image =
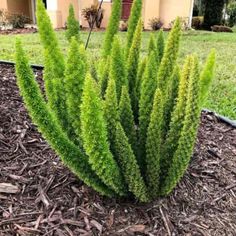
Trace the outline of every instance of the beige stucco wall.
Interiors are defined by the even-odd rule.
[[[76,18],[79,19],[79,1],[77,0],[48,0],[47,7],[48,7],[47,11],[50,17],[54,28],[60,28],[65,27],[69,11],[69,7],[71,3],[72,4],[74,8]]]
[[[145,29],[150,29],[149,23],[150,19],[157,17],[164,23],[164,27],[167,28],[170,26],[170,22],[174,20],[178,16],[185,18],[189,18],[192,11],[193,4],[193,0],[143,0],[143,17],[144,25]],[[74,7],[76,16],[80,21],[81,25],[84,27],[88,27],[86,20],[82,16],[82,9],[89,7],[93,4],[99,3],[99,0],[48,0],[48,13],[52,21],[54,28],[64,27],[67,19],[69,9],[69,5],[72,3]],[[0,9],[5,9],[12,12],[22,13],[32,18],[32,11],[31,0],[0,0]],[[108,23],[111,12],[112,3],[105,1],[104,0],[102,8],[104,9],[104,18],[101,27],[106,27]]]
[[[78,0],[58,0],[58,11],[61,12],[61,18],[62,16],[61,22],[62,20],[62,26],[65,26],[67,19],[69,11],[69,7],[71,3],[72,4],[74,8],[76,18],[79,19],[79,4]]]
[[[142,17],[143,15],[144,28],[146,29],[150,29],[149,21],[154,18],[159,18],[160,16],[160,0],[144,0],[143,3],[143,12]]]
[[[11,13],[15,13],[24,14],[24,15],[29,17],[32,21],[33,19],[32,9],[31,0],[0,0],[0,9],[1,9],[5,10]]]
[[[102,6],[102,8],[104,11],[104,16],[101,27],[104,28],[107,26],[111,13],[112,7],[112,3],[106,2],[104,2]]]
[[[80,24],[84,27],[89,27],[87,22],[82,15],[82,10],[89,7],[94,4],[96,4],[99,2],[96,0],[79,0],[79,16]]]
[[[7,10],[7,0],[0,0],[0,9]]]
[[[149,21],[154,18],[160,18],[163,23],[165,28],[169,28],[170,27],[170,23],[178,16],[185,18],[189,18],[192,12],[193,2],[195,0],[143,0],[143,10],[142,15],[145,29],[150,29]],[[111,9],[112,3],[106,2],[104,2],[102,7],[105,11],[104,12],[104,17],[102,25],[102,27],[106,27],[111,13]],[[82,6],[86,1],[87,5],[87,6],[91,6],[93,0],[80,0]],[[82,24],[85,28],[87,25],[84,20],[81,20]],[[98,0],[93,1],[98,2]]]
[[[91,5],[96,4],[99,6],[100,2],[99,0],[79,0],[79,4],[80,20],[82,26],[85,27],[89,27],[87,22],[82,15],[82,10],[88,7],[91,7]],[[102,5],[102,9],[104,10],[104,16],[101,27],[103,28],[107,27],[108,23],[111,13],[112,3],[108,1],[104,1]]]
[[[56,28],[61,28],[63,27],[62,18],[62,13],[59,11],[55,10],[51,11],[53,10],[49,10],[47,11],[52,23],[53,27]]]
[[[156,17],[159,17],[159,10],[160,0],[143,0],[143,9],[142,14],[143,16],[144,26],[146,29],[149,28],[149,20]],[[111,13],[112,3],[107,0],[103,2],[102,8],[104,11],[104,16],[103,21],[101,27],[105,27],[104,28],[108,25],[108,23]],[[88,0],[79,0],[82,2],[86,1]],[[97,0],[94,1],[98,3],[100,2]]]
[[[192,6],[193,0],[161,0],[160,9],[160,18],[163,23],[164,23],[164,27],[169,28],[170,26],[170,24],[177,16],[190,19],[189,18],[192,11]]]
[[[31,0],[7,0],[7,9],[9,12],[16,13],[21,13],[27,16],[31,16],[30,6],[29,1]]]

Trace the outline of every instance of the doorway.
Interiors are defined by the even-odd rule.
[[[47,0],[43,0],[43,2],[45,6],[46,10],[47,8]]]
[[[124,20],[128,20],[130,15],[132,5],[133,1],[134,0],[123,0],[122,3],[122,14],[121,19]]]

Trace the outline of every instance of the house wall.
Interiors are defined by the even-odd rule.
[[[7,9],[7,0],[0,0],[0,9],[5,10]]]
[[[168,28],[170,27],[170,23],[178,16],[185,18],[191,22],[190,16],[192,12],[193,4],[193,0],[143,0],[143,10],[142,14],[143,18],[144,26],[145,29],[150,29],[150,27],[149,23],[151,19],[156,18],[160,18],[160,20],[164,23],[163,27]],[[104,10],[104,18],[102,23],[102,27],[106,27],[108,23],[111,12],[111,10],[112,4],[110,0],[104,0],[102,7]],[[80,5],[80,9],[84,8],[86,1],[86,7],[90,6],[95,2],[99,3],[99,0],[78,0],[81,2]],[[87,25],[84,19],[81,20],[82,26],[87,27]]]
[[[47,0],[47,11],[52,23],[53,27],[56,28],[62,27],[62,14],[59,10],[58,12],[58,0]]]
[[[62,26],[65,26],[67,19],[69,11],[69,7],[71,3],[73,5],[76,19],[79,19],[79,4],[78,0],[58,0],[58,11],[62,12],[61,13],[61,18]]]
[[[143,0],[143,10],[142,14],[143,16],[144,26],[146,29],[151,27],[149,25],[149,20],[156,17],[159,18],[160,10],[160,0]],[[111,0],[104,0],[102,7],[102,8],[104,11],[104,16],[103,21],[101,27],[107,27],[108,23],[111,13],[112,4]],[[100,1],[98,0],[93,0],[99,4]],[[87,3],[87,0],[79,0],[82,2],[86,1]],[[90,4],[89,4],[87,5],[92,5]]]
[[[170,28],[170,22],[174,20],[178,16],[188,19],[192,13],[193,3],[194,0],[143,0],[143,17],[144,25],[145,29],[150,29],[149,21],[153,18],[160,18],[163,23],[165,28]],[[54,28],[60,28],[65,26],[66,21],[68,14],[69,9],[69,5],[72,3],[74,7],[75,11],[76,18],[80,20],[81,25],[84,27],[89,27],[86,21],[82,15],[82,10],[87,7],[89,7],[93,4],[99,4],[101,0],[47,0],[47,10],[50,17],[52,21]],[[11,12],[23,13],[33,19],[32,12],[31,0],[0,0],[0,9],[5,9]],[[108,23],[111,12],[112,4],[110,0],[104,0],[102,7],[104,10],[104,18],[101,27],[106,27]],[[191,22],[191,18],[189,21]]]
[[[79,0],[79,16],[80,24],[84,27],[89,27],[87,22],[82,15],[82,10],[89,7],[94,4],[98,3],[98,1],[96,0]]]
[[[169,28],[170,27],[170,23],[178,17],[178,16],[184,18],[189,21],[190,14],[192,13],[193,1],[194,0],[161,0],[160,9],[160,18],[163,23],[165,28]]]
[[[16,13],[23,14],[28,17],[33,21],[32,5],[31,0],[16,0],[18,1],[12,0],[0,0],[0,9],[6,10],[8,12],[12,13]]]
[[[16,13],[21,13],[27,16],[32,17],[31,10],[30,11],[30,6],[29,1],[31,0],[7,0],[7,9],[9,12]]]
[[[88,7],[91,7],[91,5],[95,4],[99,5],[100,4],[100,0],[79,0],[80,18],[81,25],[84,27],[89,27],[87,21],[83,18],[82,14],[82,10]],[[112,4],[111,0],[104,0],[102,6],[103,11],[104,9],[104,17],[101,26],[103,28],[107,27],[111,13]]]
[[[144,27],[145,29],[149,29],[151,28],[149,23],[151,19],[156,18],[160,18],[160,0],[144,0],[143,3],[143,11],[142,15],[143,17]]]
[[[105,28],[108,24],[111,13],[112,7],[112,3],[106,2],[104,2],[102,6],[102,8],[104,11],[104,16],[101,26],[103,28]]]
[[[71,3],[72,4],[74,8],[76,18],[79,19],[79,1],[77,0],[48,0],[47,3],[47,11],[50,17],[54,28],[58,28],[65,27],[69,11],[69,7]]]

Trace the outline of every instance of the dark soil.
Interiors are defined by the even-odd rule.
[[[214,115],[203,112],[196,146],[192,161],[187,173],[173,193],[167,198],[158,200],[150,204],[143,205],[126,201],[104,198],[86,186],[65,168],[55,154],[37,131],[28,116],[18,92],[12,67],[0,65],[0,184],[7,183],[12,185],[17,192],[12,194],[8,193],[0,193],[0,235],[6,236],[11,235],[54,235],[58,236],[67,235],[92,235],[144,235],[155,236],[176,235],[231,236],[236,235],[236,129],[218,121]],[[42,76],[41,71],[35,71],[38,78]]]
[[[9,35],[20,34],[35,33],[37,32],[37,29],[33,28],[22,28],[20,29],[14,29],[4,30],[0,30],[0,36],[1,34],[4,35]]]

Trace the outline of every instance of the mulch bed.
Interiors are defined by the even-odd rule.
[[[0,235],[6,236],[11,235],[76,235],[113,235],[148,235],[152,236],[179,235],[201,235],[205,236],[220,235],[236,235],[236,130],[226,124],[222,123],[213,115],[209,113],[203,113],[196,146],[192,161],[188,171],[176,189],[169,197],[157,200],[150,204],[143,204],[133,203],[128,200],[112,199],[102,197],[85,185],[66,169],[55,154],[37,131],[29,118],[19,95],[12,66],[0,65],[0,184],[5,183],[9,184],[11,191],[17,193],[0,193]],[[42,77],[42,71],[35,71],[38,78]]]
[[[23,28],[21,29],[14,29],[4,30],[0,30],[0,35],[10,35],[21,34],[36,33],[37,31],[37,29],[33,28]]]

